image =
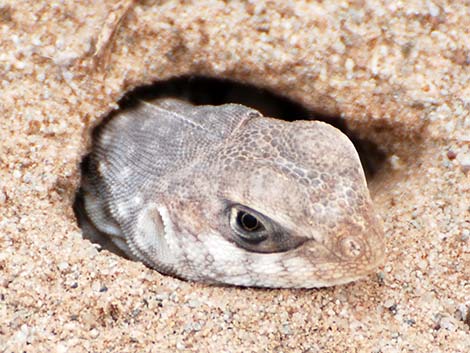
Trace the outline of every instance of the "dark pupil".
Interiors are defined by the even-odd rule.
[[[237,220],[238,222],[245,230],[250,231],[254,231],[258,229],[260,224],[257,218],[250,214],[245,212],[239,212],[237,216]]]

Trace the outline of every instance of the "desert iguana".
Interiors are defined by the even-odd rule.
[[[319,287],[347,283],[369,274],[384,260],[383,231],[374,211],[358,156],[352,144],[346,136],[334,127],[319,121],[300,121],[288,122],[265,117],[255,110],[237,104],[195,106],[180,100],[166,98],[148,101],[140,100],[119,112],[96,133],[93,149],[83,165],[81,225],[89,237],[98,241],[108,239],[130,258],[141,261],[160,272],[189,280],[246,286],[271,287]]]

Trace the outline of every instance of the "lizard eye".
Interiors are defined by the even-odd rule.
[[[261,228],[264,228],[261,222],[253,215],[249,213],[242,211],[238,211],[237,214],[237,219],[236,219],[238,226],[239,226],[245,230],[245,231],[250,232],[261,230]]]
[[[238,207],[232,207],[230,214],[230,224],[233,230],[239,238],[243,241],[253,244],[257,244],[261,242],[267,238],[266,229],[262,222],[260,221],[259,217],[252,212]]]
[[[260,253],[270,253],[283,252],[297,247],[304,243],[307,239],[299,236],[292,235],[288,231],[268,217],[248,207],[238,204],[232,204],[227,210],[229,221],[229,225],[232,231],[227,234],[229,240],[235,242],[239,247],[251,252]]]

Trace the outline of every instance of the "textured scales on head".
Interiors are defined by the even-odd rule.
[[[384,259],[383,231],[373,209],[358,156],[351,142],[337,129],[321,122],[311,121],[286,122],[261,116],[257,111],[240,105],[196,106],[174,99],[162,99],[148,102],[141,101],[119,112],[97,134],[93,151],[85,162],[82,186],[83,204],[80,221],[84,230],[93,240],[106,236],[129,257],[143,262],[161,272],[191,280],[247,286],[306,288],[328,286],[350,282],[371,273]]]

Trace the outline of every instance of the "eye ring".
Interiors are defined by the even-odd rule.
[[[243,211],[239,211],[238,210],[236,219],[238,226],[247,232],[255,232],[263,229],[264,227],[257,217],[247,212]]]
[[[234,243],[239,247],[254,253],[275,253],[284,252],[298,247],[309,239],[303,237],[294,235],[268,217],[257,211],[244,205],[233,203],[229,203],[225,211],[227,215],[230,230],[222,234],[230,241]]]
[[[235,206],[231,208],[230,215],[230,224],[236,240],[246,244],[256,245],[266,240],[268,237],[267,229],[262,222],[262,217],[255,213],[256,212],[241,206]]]

